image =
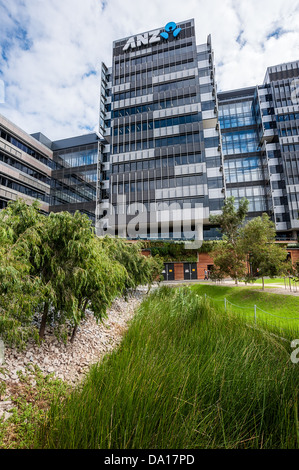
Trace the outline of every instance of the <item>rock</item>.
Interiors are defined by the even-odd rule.
[[[16,372],[21,369],[24,373],[27,364],[37,365],[44,373],[55,373],[55,376],[70,383],[75,385],[85,376],[89,366],[94,363],[101,360],[102,357],[118,346],[125,331],[126,331],[128,322],[133,318],[135,309],[140,303],[146,291],[140,290],[133,296],[129,298],[127,302],[122,299],[116,299],[114,303],[107,313],[107,317],[104,323],[97,323],[91,312],[87,313],[85,321],[81,325],[74,342],[65,344],[59,342],[51,330],[47,330],[44,342],[39,346],[33,343],[29,344],[25,352],[19,352],[13,349],[7,348],[5,352],[7,375],[4,380],[10,379],[15,382],[20,381]]]

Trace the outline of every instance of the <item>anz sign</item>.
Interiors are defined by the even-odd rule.
[[[176,23],[170,21],[165,27],[165,31],[161,32],[158,30],[141,34],[136,37],[131,37],[127,42],[123,49],[124,52],[130,49],[134,49],[138,47],[145,46],[149,46],[157,43],[161,41],[161,38],[168,40],[171,35],[175,38],[180,34],[181,28],[177,27]]]

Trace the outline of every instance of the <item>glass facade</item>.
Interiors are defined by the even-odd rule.
[[[259,115],[256,111],[257,107],[257,92],[256,88],[240,90],[218,94],[219,104],[219,123],[221,128],[222,138],[222,146],[224,158],[224,166],[226,185],[226,193],[227,197],[234,196],[236,200],[237,205],[244,196],[249,202],[249,218],[260,215],[264,212],[271,214],[269,196],[270,187],[269,182],[269,173],[267,167],[265,153],[261,149],[259,122]]]
[[[88,139],[92,142],[85,145],[80,145],[80,138],[70,139],[60,142],[54,144],[56,148],[61,147],[53,152],[54,161],[59,169],[53,171],[52,175],[51,190],[51,205],[50,210],[54,212],[64,210],[73,213],[77,211],[87,214],[94,224],[95,222],[96,188],[98,175],[99,148],[98,139],[96,134],[91,134]]]

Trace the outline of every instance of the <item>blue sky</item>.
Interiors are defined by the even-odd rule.
[[[98,125],[98,116],[101,61],[111,66],[112,54],[112,42],[117,39],[163,26],[170,21],[178,22],[195,17],[197,43],[202,44],[211,33],[216,63],[216,78],[219,90],[256,85],[262,83],[267,66],[299,59],[299,2],[287,0],[150,0],[43,0],[0,0],[0,112],[29,133],[42,132],[54,140],[96,130]]]

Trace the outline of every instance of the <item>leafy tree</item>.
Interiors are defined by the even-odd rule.
[[[38,245],[40,241],[36,228],[38,211],[36,202],[30,207],[24,201],[9,202],[6,209],[0,211],[0,334],[6,342],[20,346],[24,346],[29,337],[37,339],[38,335],[37,327],[33,322],[34,315],[41,305],[45,291],[40,278],[32,275],[30,259],[38,257]]]
[[[238,209],[236,208],[234,196],[226,199],[221,214],[214,216],[210,216],[210,222],[214,225],[220,225],[220,230],[223,235],[223,239],[228,240],[234,247],[238,242],[241,228],[244,223],[248,210],[249,203],[247,199],[242,199],[239,203]]]
[[[212,270],[211,268],[210,275],[210,279],[213,281],[217,282],[221,282],[224,278],[224,273],[222,269],[216,266],[214,266]]]
[[[149,285],[161,274],[163,263],[157,258],[146,258],[142,256],[140,244],[130,244],[122,240],[97,238],[88,217],[79,213],[72,215],[68,212],[52,213],[47,216],[40,214],[37,203],[30,206],[21,200],[9,204],[7,208],[0,212],[0,333],[6,341],[24,344],[29,337],[44,339],[46,325],[51,322],[59,333],[60,326],[70,325],[73,329],[71,341],[74,340],[78,327],[88,308],[99,322],[104,318],[107,310],[115,298],[140,285]]]
[[[226,199],[222,212],[220,215],[210,217],[210,221],[212,224],[220,226],[220,230],[223,236],[222,241],[217,243],[210,253],[218,270],[218,274],[223,273],[220,275],[231,277],[237,283],[238,279],[243,278],[246,274],[246,251],[245,251],[240,238],[241,229],[244,224],[245,218],[248,211],[248,200],[242,198],[237,209],[235,205],[235,197],[231,197]]]
[[[249,255],[255,277],[262,278],[263,291],[264,289],[264,277],[276,277],[284,274],[291,269],[291,265],[287,261],[287,255],[284,247],[275,243],[276,234],[275,225],[267,214],[264,214],[260,217],[258,217],[251,220],[242,228],[241,235],[243,248]]]
[[[219,278],[229,277],[233,279],[237,285],[238,279],[243,279],[246,275],[247,271],[246,262],[246,252],[242,248],[240,242],[233,244],[228,241],[222,241],[217,244],[213,250],[211,254],[215,265],[215,275]]]
[[[105,237],[103,240],[103,244],[108,251],[111,258],[115,260],[125,267],[128,275],[125,285],[125,290],[135,289],[141,285],[151,285],[161,273],[163,269],[163,263],[160,257],[146,257],[142,255],[143,242],[132,243],[122,239],[113,239],[109,237]]]

